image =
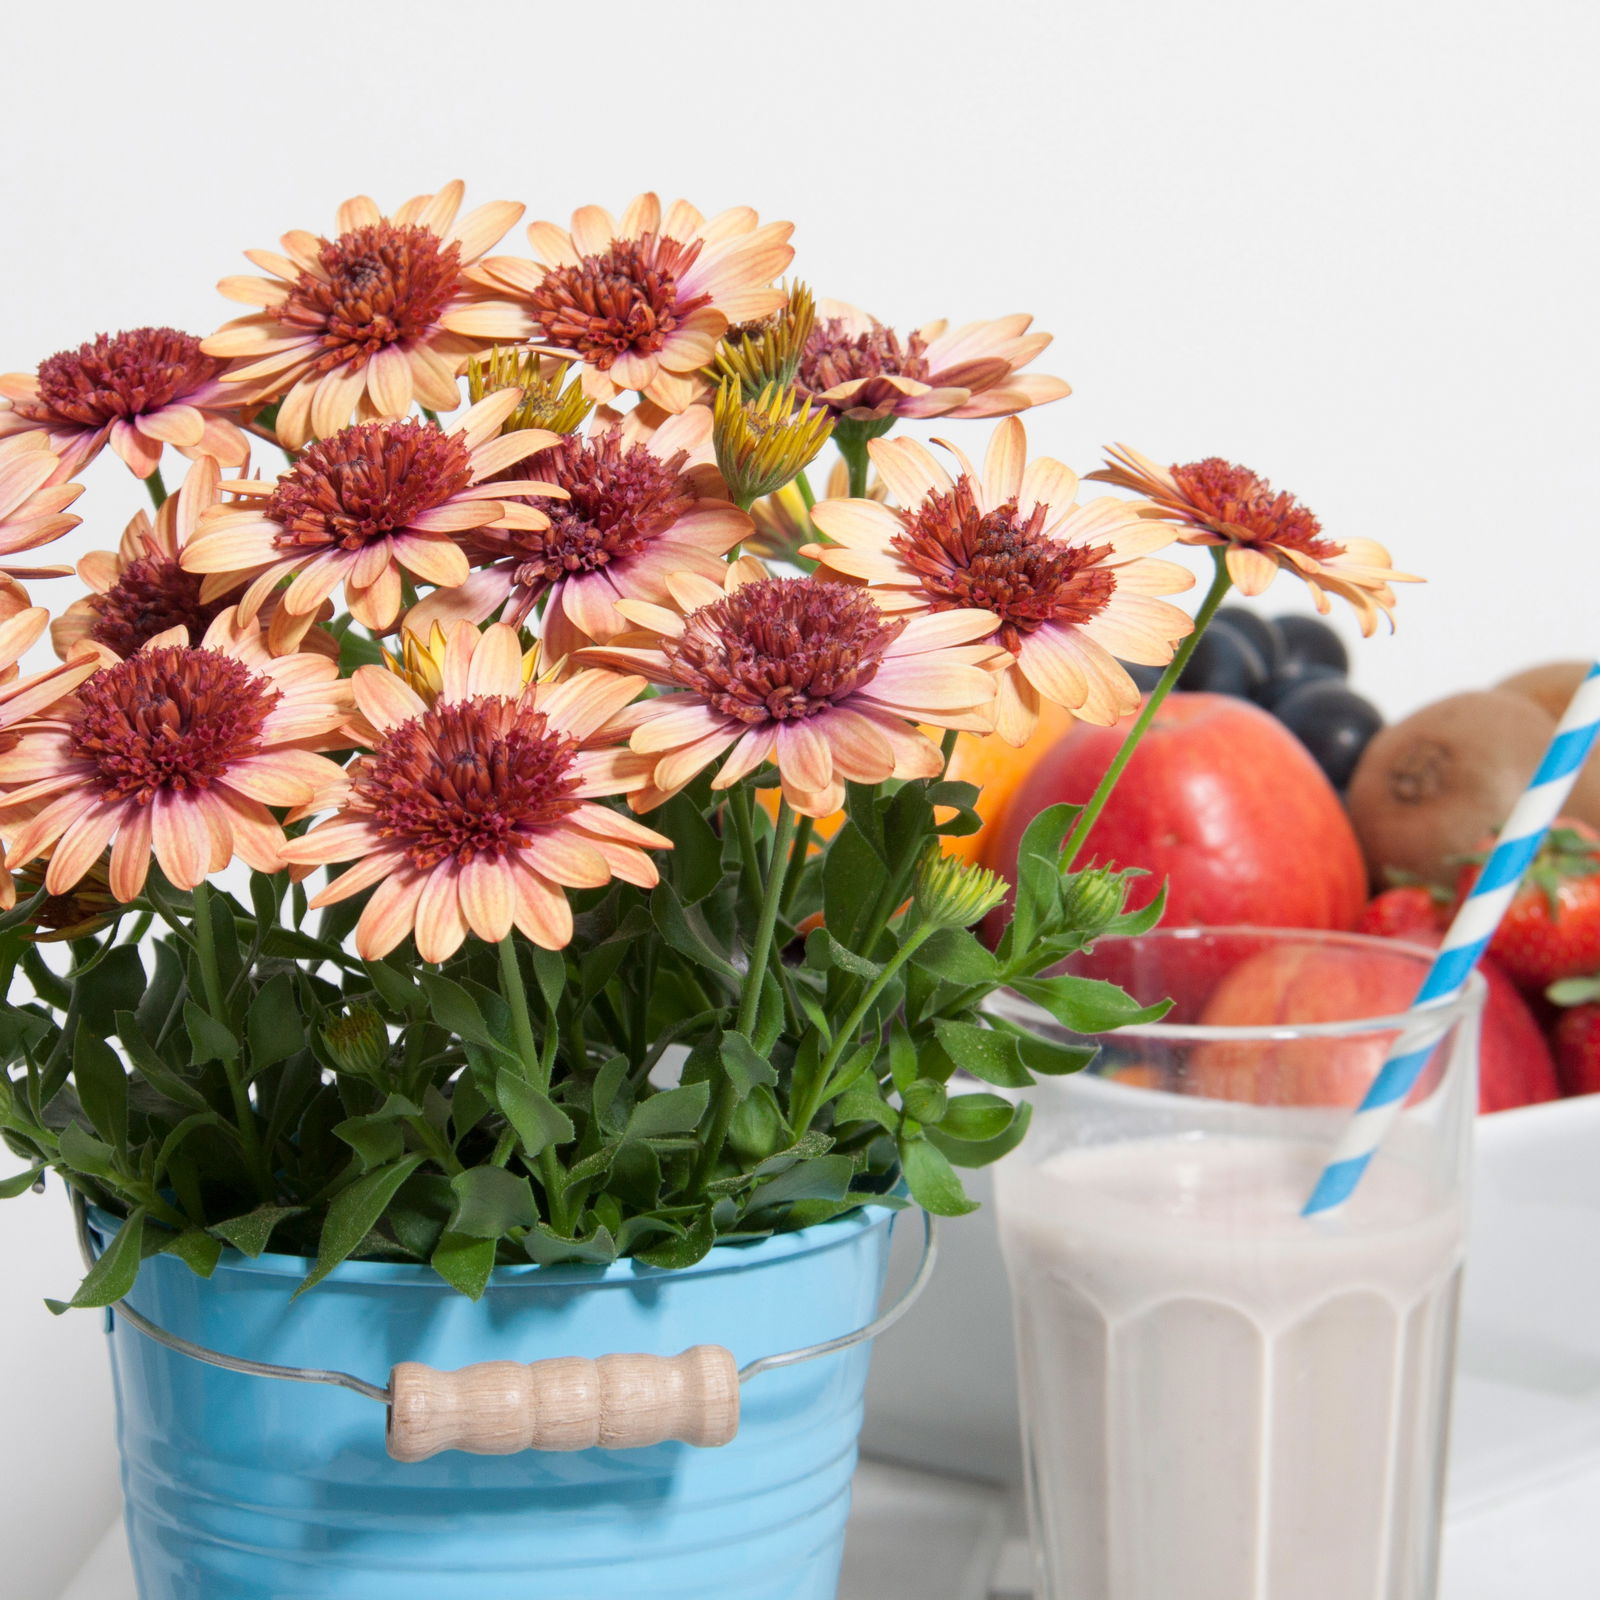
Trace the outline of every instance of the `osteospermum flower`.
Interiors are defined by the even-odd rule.
[[[168,327],[145,327],[97,337],[73,350],[61,351],[42,362],[36,374],[11,373],[0,377],[0,435],[37,431],[43,435],[70,475],[91,462],[107,442],[137,476],[147,478],[158,468],[163,447],[169,444],[192,459],[206,454],[230,466],[241,466],[248,457],[248,440],[227,413],[238,406],[240,395],[222,381],[227,362],[203,352],[198,339]]]
[[[493,295],[510,297],[485,307],[485,320],[510,308],[521,318],[514,336],[532,340],[583,363],[585,392],[602,404],[635,389],[670,412],[682,411],[704,392],[700,370],[713,360],[719,338],[731,325],[757,321],[782,308],[786,297],[773,283],[793,259],[790,222],[760,224],[751,208],[733,208],[708,219],[687,201],[674,202],[664,213],[657,195],[648,192],[630,203],[619,221],[597,205],[575,211],[570,232],[551,222],[533,222],[526,231],[538,261],[492,256],[471,276]]]
[[[387,420],[353,425],[311,445],[277,481],[237,480],[226,485],[237,501],[203,512],[197,532],[180,553],[184,569],[208,575],[201,594],[208,599],[246,585],[238,603],[241,619],[253,619],[282,581],[290,579],[280,603],[292,616],[310,616],[343,584],[347,608],[358,621],[377,632],[391,628],[402,608],[404,571],[426,584],[447,588],[465,583],[470,571],[459,537],[469,532],[513,528],[536,532],[550,525],[545,511],[515,503],[523,494],[560,498],[565,491],[544,481],[487,481],[558,438],[540,429],[499,436],[499,425],[519,401],[513,389],[495,392],[467,411],[449,432],[433,422]]]
[[[419,958],[442,962],[471,935],[498,942],[515,927],[545,949],[563,948],[574,931],[567,889],[600,887],[615,877],[642,887],[654,886],[659,874],[644,849],[670,848],[671,840],[593,801],[646,780],[646,771],[624,746],[614,718],[643,686],[642,680],[599,670],[582,671],[558,685],[524,681],[524,652],[514,629],[497,623],[482,631],[459,622],[448,636],[440,691],[430,702],[383,666],[361,667],[353,680],[358,713],[376,733],[369,753],[357,757],[337,814],[285,848],[285,859],[302,866],[357,862],[310,902],[320,907],[372,889],[355,931],[357,951],[365,959],[381,958],[414,931]]]
[[[224,595],[202,599],[203,576],[182,567],[181,556],[204,511],[219,505],[222,482],[216,461],[202,456],[189,471],[177,493],[170,495],[153,517],[141,509],[127,524],[117,551],[92,551],[79,561],[76,573],[92,592],[70,605],[51,625],[52,643],[64,660],[83,639],[102,646],[122,657],[130,656],[156,636],[182,626],[192,638],[200,638],[231,603]],[[297,616],[283,609],[280,595],[272,594],[258,613],[270,648],[279,655],[303,648],[338,659],[338,643],[308,616]],[[319,616],[331,616],[332,604],[325,604]]]
[[[1111,724],[1139,704],[1140,692],[1117,658],[1145,665],[1166,665],[1193,624],[1185,612],[1157,597],[1186,591],[1195,580],[1182,566],[1149,557],[1174,540],[1171,526],[1140,516],[1149,506],[1109,496],[1078,505],[1076,474],[1052,458],[1027,459],[1025,429],[1012,417],[996,427],[981,475],[951,446],[962,470],[954,479],[923,445],[908,439],[872,441],[869,454],[899,508],[864,499],[833,499],[813,507],[812,522],[836,544],[806,546],[802,553],[844,578],[868,585],[879,604],[894,615],[938,613],[961,607],[980,607],[996,616],[992,640],[1012,657],[999,685],[996,728],[1007,741],[1020,746],[1034,730],[1042,696],[1092,723]]]
[[[676,572],[695,572],[719,580],[726,568],[725,553],[749,534],[752,521],[727,500],[725,485],[710,461],[711,412],[697,406],[649,430],[632,414],[619,422],[605,421],[586,437],[571,434],[556,441],[526,462],[526,472],[559,487],[565,498],[533,505],[543,514],[543,526],[508,525],[475,529],[466,539],[468,553],[477,570],[459,586],[441,590],[409,612],[409,626],[423,633],[436,622],[482,621],[491,616],[520,627],[538,602],[545,602],[541,630],[546,657],[554,663],[589,642],[606,640],[630,627],[617,605],[625,597],[659,603],[667,598],[666,579]]]
[[[20,565],[7,559],[54,541],[78,525],[81,519],[64,511],[83,493],[83,485],[65,481],[67,470],[39,432],[0,439],[0,574],[13,579],[67,576],[71,567]]]
[[[340,206],[332,240],[299,229],[282,236],[283,253],[248,250],[247,257],[272,277],[234,276],[217,285],[225,297],[264,309],[227,324],[202,343],[206,353],[236,360],[226,379],[243,400],[283,399],[274,427],[281,442],[297,450],[313,435],[333,434],[354,418],[403,417],[414,404],[449,411],[461,403],[457,378],[467,358],[494,339],[507,318],[485,315],[463,273],[496,244],[523,213],[521,204],[493,201],[457,219],[465,185],[455,180],[435,194],[416,196],[386,218],[371,199],[362,195]]]
[[[776,766],[785,799],[799,813],[821,818],[840,808],[846,780],[874,784],[890,778],[933,777],[943,769],[941,752],[914,723],[987,732],[993,727],[994,672],[1009,659],[982,640],[997,626],[992,612],[964,609],[912,618],[889,617],[859,588],[811,577],[774,579],[751,557],[731,565],[723,586],[689,573],[670,580],[675,610],[628,600],[619,606],[642,632],[582,653],[579,659],[634,670],[669,691],[630,708],[633,749],[656,760],[652,784],[629,797],[636,810],[660,804],[720,758],[712,788],[726,789],[770,761]]]
[[[1222,547],[1229,575],[1244,595],[1263,593],[1280,570],[1288,570],[1307,584],[1319,612],[1330,611],[1329,594],[1345,599],[1355,608],[1364,636],[1374,633],[1380,612],[1393,624],[1393,582],[1418,582],[1422,579],[1391,569],[1389,550],[1372,539],[1329,539],[1318,519],[1291,494],[1274,491],[1269,482],[1248,469],[1215,457],[1166,468],[1121,444],[1108,450],[1108,466],[1090,477],[1144,494],[1155,506],[1149,514],[1174,520],[1184,544]]]
[[[109,656],[92,676],[29,720],[13,747],[0,755],[0,810],[12,835],[7,861],[14,868],[48,853],[45,887],[62,895],[80,882],[110,845],[109,885],[119,902],[134,899],[143,890],[152,856],[174,886],[189,890],[238,856],[259,872],[281,871],[284,833],[268,807],[306,808],[342,781],[341,768],[313,749],[332,747],[349,710],[335,662],[309,652],[273,657],[256,627],[241,627],[225,612],[195,646],[181,628],[157,637],[124,661]]]
[[[903,337],[852,305],[823,299],[799,366],[801,388],[837,416],[861,423],[886,423],[896,417],[1002,417],[1070,394],[1070,386],[1061,378],[1018,372],[1052,342],[1049,334],[1027,332],[1033,318],[1023,314],[967,324],[953,330],[941,319]]]

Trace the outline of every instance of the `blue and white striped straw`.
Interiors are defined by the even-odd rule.
[[[1528,788],[1518,800],[1470,894],[1458,910],[1435,960],[1414,1001],[1413,1009],[1434,1001],[1432,1010],[1415,1015],[1402,1029],[1385,1062],[1340,1139],[1302,1214],[1309,1216],[1333,1209],[1348,1199],[1417,1082],[1437,1040],[1451,1023],[1448,1002],[1458,997],[1516,893],[1549,828],[1557,818],[1600,730],[1600,665],[1596,663],[1576,692]]]

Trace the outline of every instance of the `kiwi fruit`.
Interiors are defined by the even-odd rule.
[[[1345,799],[1375,886],[1385,887],[1397,873],[1452,887],[1462,859],[1501,827],[1539,762],[1556,726],[1556,718],[1529,698],[1504,688],[1457,694],[1438,701],[1375,733],[1352,775]]]
[[[1561,717],[1577,688],[1591,670],[1591,663],[1583,661],[1562,661],[1529,668],[1504,680],[1497,688],[1520,694],[1534,701],[1556,719]],[[1595,753],[1586,763],[1564,808],[1565,814],[1600,828],[1600,753]]]

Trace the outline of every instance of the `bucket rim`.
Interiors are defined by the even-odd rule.
[[[850,1212],[812,1226],[759,1239],[714,1245],[702,1260],[687,1268],[659,1268],[629,1256],[606,1265],[516,1263],[494,1267],[487,1288],[566,1289],[584,1286],[626,1288],[667,1280],[677,1281],[751,1269],[844,1246],[862,1234],[890,1224],[903,1207],[865,1203]],[[325,1277],[319,1288],[337,1283],[419,1289],[451,1294],[458,1293],[428,1265],[415,1262],[345,1260]],[[211,1276],[224,1271],[303,1279],[315,1267],[315,1258],[267,1252],[253,1258],[225,1245]],[[103,1238],[119,1229],[122,1219],[91,1203],[86,1208],[89,1226]]]

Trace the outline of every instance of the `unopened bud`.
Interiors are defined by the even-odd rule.
[[[469,398],[474,405],[487,395],[510,387],[523,390],[523,398],[501,426],[502,434],[537,428],[568,435],[579,428],[594,405],[582,391],[581,376],[568,381],[571,362],[499,345],[468,363],[467,374]]]
[[[369,1006],[356,1005],[343,1015],[325,1022],[321,1030],[323,1042],[329,1055],[339,1069],[357,1076],[371,1077],[382,1071],[390,1056],[390,1043],[387,1028],[381,1016]]]
[[[713,440],[718,466],[734,501],[742,507],[789,484],[816,457],[831,434],[832,424],[826,408],[811,408],[794,389],[769,384],[755,400],[746,400],[738,383],[730,378],[720,387],[714,403]]]
[[[967,927],[977,922],[1006,897],[1007,885],[998,874],[951,856],[944,856],[934,844],[919,862],[914,883],[914,901],[923,921],[942,927]]]
[[[789,289],[785,306],[773,316],[758,323],[730,329],[719,346],[709,373],[718,384],[733,379],[747,401],[757,398],[770,383],[784,389],[794,381],[815,321],[815,302],[810,290],[799,282]]]
[[[1067,926],[1077,932],[1087,941],[1091,941],[1122,915],[1128,892],[1127,874],[1113,869],[1091,867],[1064,877],[1061,903]]]

